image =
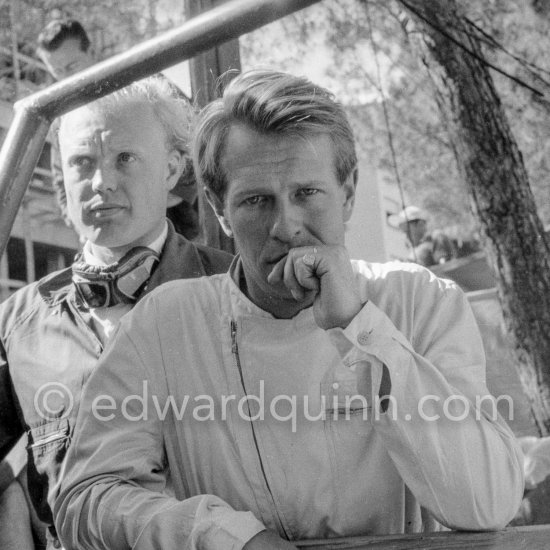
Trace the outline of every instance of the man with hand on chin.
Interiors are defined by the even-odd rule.
[[[352,214],[357,176],[354,138],[343,110],[330,93],[302,78],[270,71],[253,71],[234,78],[220,99],[207,106],[200,116],[194,139],[195,170],[226,233],[233,236],[239,254],[228,274],[170,283],[150,294],[120,323],[118,333],[88,383],[55,512],[57,526],[67,547],[117,549],[286,549],[302,539],[433,530],[442,527],[479,530],[503,528],[514,515],[521,500],[523,485],[520,449],[505,422],[497,415],[485,384],[484,354],[477,326],[463,293],[451,282],[440,280],[419,265],[377,264],[350,260],[344,244],[345,224]],[[96,409],[98,395],[108,396],[109,411]],[[173,482],[174,497],[161,494],[168,478]]]
[[[28,486],[32,501],[47,535],[49,548],[59,548],[49,502],[57,489],[62,461],[72,438],[82,389],[119,320],[142,297],[160,284],[177,278],[198,277],[226,271],[231,261],[231,255],[192,243],[176,233],[165,216],[168,193],[180,176],[188,149],[191,106],[177,95],[165,79],[150,77],[64,115],[60,121],[59,138],[69,218],[85,242],[82,252],[70,268],[49,275],[17,292],[0,306],[0,456],[26,432],[28,436]],[[19,548],[14,540],[15,527],[0,519],[0,548]]]

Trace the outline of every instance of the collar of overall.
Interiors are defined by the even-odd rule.
[[[132,249],[122,257],[119,261],[107,266],[88,265],[83,259],[82,252],[77,256],[72,266],[72,280],[77,295],[87,308],[110,307],[120,304],[133,304],[145,290],[151,275],[159,260],[159,255],[149,248],[141,246]]]

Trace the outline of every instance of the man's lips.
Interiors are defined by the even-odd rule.
[[[95,204],[87,208],[88,213],[93,216],[97,216],[99,217],[112,214],[124,209],[125,207],[122,205],[114,203],[101,203]]]

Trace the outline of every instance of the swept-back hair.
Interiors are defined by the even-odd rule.
[[[106,96],[90,102],[87,106],[92,109],[99,109],[113,112],[122,104],[138,102],[150,105],[153,111],[165,130],[167,138],[166,146],[188,155],[191,127],[193,116],[193,110],[188,100],[179,89],[161,74],[157,74],[138,81],[133,82],[129,85]]]
[[[255,70],[240,74],[230,82],[222,96],[205,107],[199,115],[193,138],[193,160],[197,179],[223,202],[228,182],[221,165],[228,134],[233,125],[242,124],[260,133],[299,136],[321,134],[329,136],[333,146],[336,175],[340,183],[344,182],[356,167],[357,162],[354,137],[346,115],[342,107],[328,90],[314,84],[305,78],[275,71]]]

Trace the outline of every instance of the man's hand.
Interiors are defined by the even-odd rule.
[[[347,250],[343,246],[335,245],[321,245],[294,248],[290,250],[288,254],[277,263],[268,277],[268,283],[273,284],[283,281],[297,302],[312,300],[315,321],[319,327],[325,330],[337,327],[345,328],[360,310],[362,306],[358,288]]]
[[[266,530],[259,533],[247,542],[243,548],[243,550],[296,550],[296,546],[292,545],[291,543],[280,538],[278,535],[271,531]]]

